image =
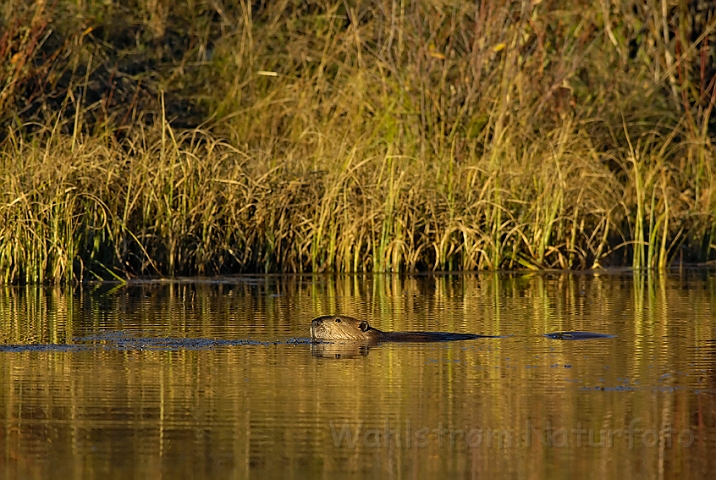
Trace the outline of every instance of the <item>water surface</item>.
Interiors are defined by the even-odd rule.
[[[716,275],[706,271],[686,271],[651,278],[626,274],[502,274],[413,276],[258,276],[74,288],[0,287],[0,477],[5,478],[303,478],[490,478],[666,477],[705,478],[716,468],[716,320]],[[504,336],[446,343],[386,344],[370,348],[311,345],[307,336],[312,317],[339,312],[364,319],[382,330],[450,331]],[[586,331],[613,334],[615,338],[569,341],[546,339],[543,334],[558,331]]]

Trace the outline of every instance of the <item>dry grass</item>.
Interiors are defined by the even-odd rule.
[[[559,1],[530,4],[443,4],[436,2],[305,3],[284,1],[266,6],[241,3],[233,8],[198,4],[219,20],[192,24],[188,51],[153,84],[157,91],[117,89],[119,98],[142,98],[123,111],[104,96],[93,103],[69,94],[62,108],[41,110],[32,122],[10,120],[0,151],[0,269],[6,282],[38,282],[148,274],[166,275],[256,271],[380,271],[581,268],[618,264],[662,269],[676,261],[705,262],[714,258],[714,151],[712,146],[714,89],[713,52],[708,49],[716,24],[708,13],[671,8],[667,19],[647,1],[628,1],[607,8],[589,3],[566,10]],[[179,128],[166,90],[180,81],[215,119],[202,127]],[[88,39],[72,50],[82,74],[65,82],[69,92],[91,92],[105,55]],[[154,12],[143,28],[149,44],[169,35],[175,19],[156,1],[137,4]],[[6,98],[22,91],[16,85]]]

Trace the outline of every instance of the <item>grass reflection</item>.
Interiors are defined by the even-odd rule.
[[[714,280],[708,272],[687,272],[672,276],[545,274],[399,276],[395,275],[235,277],[209,282],[141,283],[118,288],[102,285],[86,289],[4,287],[0,292],[1,343],[71,343],[81,336],[120,331],[150,337],[272,340],[266,344],[214,345],[207,348],[162,350],[97,348],[80,351],[0,352],[0,476],[8,478],[165,476],[280,477],[288,468],[295,477],[336,476],[354,477],[465,474],[540,478],[567,475],[679,474],[694,478],[716,466],[709,452],[716,438],[714,427]],[[314,355],[311,345],[272,342],[306,335],[310,318],[332,311],[357,315],[386,330],[447,330],[509,335],[505,338],[422,345],[382,345],[352,356]],[[555,330],[589,330],[616,334],[616,338],[577,342],[553,341],[540,335]]]

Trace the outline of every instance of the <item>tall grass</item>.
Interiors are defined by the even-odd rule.
[[[84,35],[74,36],[69,24],[57,24],[44,45],[56,58],[22,44],[20,32],[4,37],[0,53],[38,67],[22,75],[3,69],[5,135],[0,148],[0,268],[5,282],[39,282],[148,275],[178,275],[255,271],[383,271],[574,268],[620,265],[664,269],[675,261],[706,262],[714,259],[714,163],[712,110],[715,96],[713,38],[716,23],[710,13],[676,6],[664,11],[652,1],[630,0],[617,5],[567,2],[458,4],[422,1],[240,3],[221,7],[213,3],[181,4],[167,11],[162,2],[137,0],[138,12],[154,12],[144,24],[118,5],[88,2]],[[112,72],[115,87],[102,91],[103,68],[122,55],[109,34],[94,36],[120,15],[141,40],[143,80],[132,84],[127,71]],[[67,72],[61,61],[75,62],[75,74],[65,74],[66,97],[55,109],[46,91],[20,116],[28,82],[48,71]],[[166,53],[174,38],[184,39],[185,49]],[[210,120],[186,129],[199,110]],[[198,105],[189,117],[178,114],[181,105]],[[61,36],[76,39],[75,46],[56,41]]]

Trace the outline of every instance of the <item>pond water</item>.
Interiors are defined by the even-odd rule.
[[[282,478],[579,478],[583,477],[710,478],[716,466],[716,274],[709,271],[685,271],[650,277],[623,272],[600,274],[541,274],[293,276],[249,276],[168,282],[146,281],[123,286],[103,284],[74,289],[0,286],[0,478]],[[341,313],[364,319],[380,330],[465,332],[502,336],[440,343],[389,343],[362,348],[310,343],[309,326],[314,316]],[[612,334],[613,338],[566,341],[542,336],[556,331],[585,331]]]

